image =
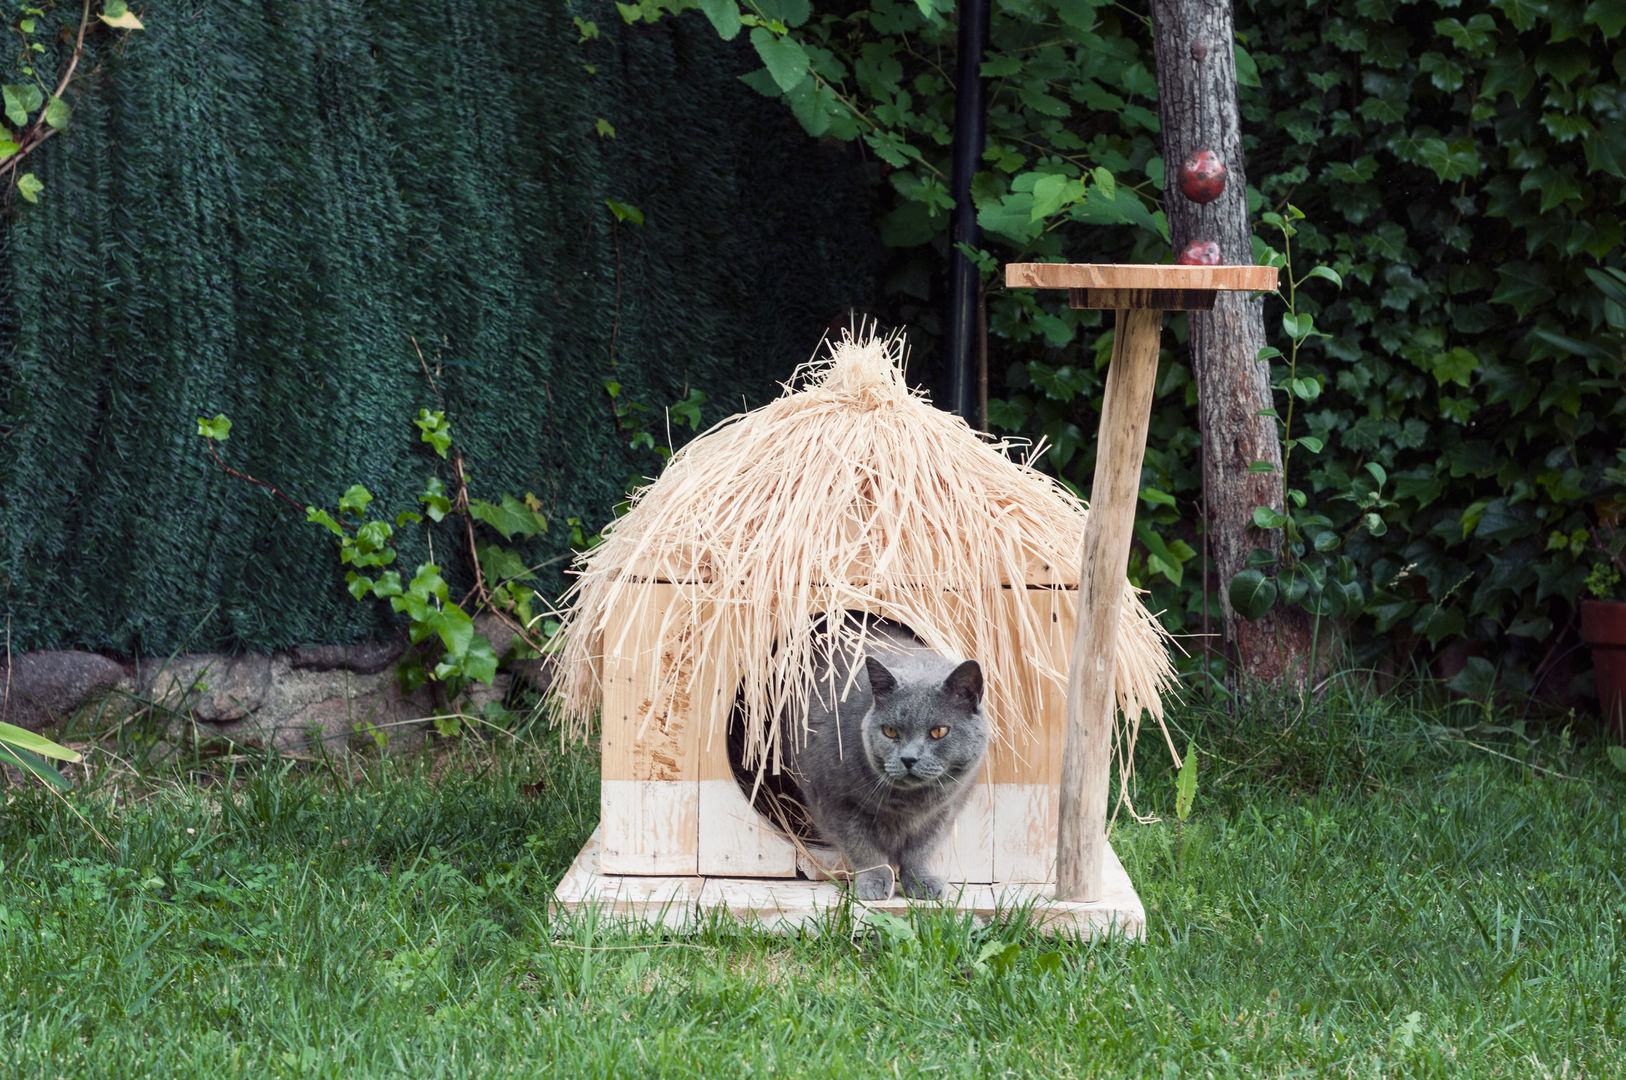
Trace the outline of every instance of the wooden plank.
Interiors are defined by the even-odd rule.
[[[1213,310],[1217,291],[1210,289],[1088,289],[1075,288],[1069,290],[1069,306],[1081,309],[1116,310],[1130,308],[1152,308],[1160,310]]]
[[[1025,735],[1015,724],[1007,723],[1002,727],[1013,734],[990,747],[989,770],[993,783],[1039,783],[1058,784],[1064,743],[1066,694],[1064,685],[1040,675],[1043,666],[1060,673],[1067,673],[1078,597],[1074,590],[1029,588],[1024,592],[1035,619],[1051,628],[1042,653],[1031,656],[1022,677],[1031,682],[1023,696],[1040,702],[1037,713],[1029,717]]]
[[[555,890],[556,900],[568,911],[607,920],[677,931],[692,930],[715,914],[725,914],[743,924],[778,933],[817,932],[828,927],[832,915],[846,907],[860,924],[874,912],[904,917],[913,905],[939,906],[986,921],[1024,912],[1041,932],[1089,938],[1114,933],[1137,940],[1145,937],[1145,911],[1127,874],[1109,845],[1106,854],[1104,899],[1092,904],[1055,901],[1053,885],[1043,884],[968,885],[941,905],[896,897],[879,903],[857,903],[837,884],[816,881],[607,875],[599,867],[599,833],[596,829]]]
[[[601,868],[608,874],[698,874],[699,784],[693,781],[635,780],[603,779],[601,786]]]
[[[1061,780],[1057,848],[1057,896],[1062,899],[1084,901],[1100,900],[1114,718],[1116,710],[1114,687],[1118,625],[1156,376],[1163,315],[1162,311],[1133,309],[1118,312],[1116,337],[1104,392],[1090,515],[1086,525],[1078,595],[1078,618],[1071,650],[1066,731]]]
[[[673,930],[690,929],[695,925],[703,882],[699,877],[635,877],[603,874],[600,870],[600,830],[595,830],[555,890],[555,899],[571,913],[591,912],[600,917],[608,916],[618,921],[635,921]]]
[[[691,696],[694,684],[693,660],[681,630],[689,619],[688,600],[674,585],[648,584],[644,603],[625,605],[610,615],[604,636],[602,729],[602,774],[607,780],[670,781],[697,779],[699,742],[692,737]],[[669,640],[662,642],[663,629]]]
[[[1006,286],[1016,288],[1072,289],[1165,289],[1267,292],[1277,289],[1278,271],[1275,267],[1234,265],[1220,266],[1186,266],[1159,264],[1012,263],[1006,266]]]
[[[1053,783],[995,783],[993,787],[993,821],[992,844],[994,859],[994,878],[997,882],[1054,882],[1060,786]]]
[[[709,876],[791,878],[797,875],[797,852],[793,843],[769,823],[749,803],[731,774],[727,779],[702,780],[699,785],[699,830],[698,873]]]

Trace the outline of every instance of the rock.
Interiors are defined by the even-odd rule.
[[[227,724],[242,720],[264,707],[271,690],[273,657],[252,654],[234,657],[209,654],[198,654],[142,664],[138,677],[138,685],[142,692],[164,707],[179,712],[191,712],[198,721],[214,724]]]
[[[0,719],[36,732],[65,721],[82,705],[114,689],[125,677],[124,668],[115,661],[94,653],[74,651],[36,651],[13,656],[9,664],[0,656]]]
[[[290,665],[293,669],[322,671],[345,670],[361,674],[376,674],[395,664],[404,650],[404,642],[396,641],[372,641],[349,645],[328,645],[297,647],[289,652]]]

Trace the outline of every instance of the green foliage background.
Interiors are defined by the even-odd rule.
[[[748,61],[700,22],[626,28],[606,4],[452,0],[422,5],[284,0],[229,4],[153,0],[140,9],[148,29],[116,56],[93,34],[95,76],[76,98],[74,124],[29,163],[46,185],[38,205],[18,205],[0,233],[0,595],[12,650],[73,646],[122,652],[277,647],[374,635],[388,625],[384,605],[359,605],[346,594],[330,538],[263,492],[217,471],[196,434],[196,417],[226,413],[236,424],[223,453],[232,465],[326,507],[358,480],[394,510],[410,508],[435,460],[409,421],[435,399],[409,339],[415,336],[438,379],[477,494],[536,492],[555,525],[530,554],[537,562],[568,550],[567,516],[602,524],[630,472],[657,467],[654,454],[629,451],[603,382],[657,411],[701,388],[718,410],[766,396],[814,348],[829,319],[870,294],[874,260],[865,193],[846,149],[813,146],[784,112],[731,79]],[[609,367],[618,238],[622,265],[616,369]],[[641,208],[646,225],[616,227],[606,199]],[[422,532],[398,538],[406,566],[430,555]],[[600,35],[582,42],[575,17],[599,17]],[[433,542],[443,565],[460,544],[449,532]],[[78,5],[56,4],[47,17],[77,23]]]
[[[1453,0],[1239,0],[1236,53],[1254,219],[1292,203],[1309,214],[1294,240],[1296,275],[1319,263],[1338,271],[1344,288],[1318,278],[1299,291],[1298,307],[1326,337],[1301,333],[1295,383],[1277,361],[1278,411],[1297,394],[1289,484],[1333,524],[1363,605],[1351,631],[1359,658],[1423,659],[1451,640],[1495,644],[1471,662],[1462,688],[1482,694],[1498,668],[1511,686],[1531,687],[1561,653],[1585,578],[1601,557],[1588,531],[1622,512],[1626,323],[1622,212],[1626,191],[1626,7],[1613,0],[1506,0],[1467,7]],[[993,428],[1050,440],[1049,467],[1087,491],[1103,366],[1111,343],[1100,315],[1001,287],[997,265],[1016,259],[1167,261],[1156,87],[1148,17],[1103,0],[995,0],[989,58],[989,143],[974,185],[988,286]],[[805,61],[805,78],[776,44],[746,81],[788,105],[811,133],[865,144],[884,194],[878,233],[890,247],[886,303],[893,316],[934,333],[946,248],[954,5],[936,0],[809,5],[803,0],[740,0],[747,9],[782,20]],[[1194,389],[1183,347],[1166,351],[1144,482],[1147,494],[1132,574],[1148,585],[1171,630],[1196,630],[1201,608],[1199,435]],[[1266,258],[1281,234],[1262,226],[1251,253],[1226,253],[1234,261]],[[1280,301],[1266,303],[1267,332],[1288,353]],[[733,0],[703,0],[713,24]],[[1175,318],[1169,343],[1183,344],[1184,321]],[[1383,519],[1368,529],[1362,514],[1375,505]]]

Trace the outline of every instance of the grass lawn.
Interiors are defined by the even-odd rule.
[[[1626,1076],[1626,781],[1590,736],[1549,729],[1532,743],[1507,730],[1461,733],[1466,707],[1426,709],[1393,697],[1331,701],[1303,715],[1262,703],[1231,717],[1187,705],[1174,720],[1204,748],[1197,806],[1187,825],[1120,823],[1113,839],[1149,910],[1145,944],[1054,942],[1012,923],[981,927],[932,911],[865,935],[832,921],[825,935],[784,941],[720,925],[680,939],[605,929],[550,912],[549,894],[596,818],[596,765],[587,752],[561,753],[551,735],[505,747],[468,740],[436,758],[370,765],[364,776],[290,762],[194,763],[183,772],[135,777],[97,766],[72,800],[113,849],[46,793],[10,787],[0,818],[0,1077],[689,1075],[1394,1076]],[[1152,738],[1142,739],[1139,807],[1173,816],[1173,775]]]

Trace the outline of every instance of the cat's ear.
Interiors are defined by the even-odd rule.
[[[952,671],[944,682],[944,692],[952,699],[963,704],[968,708],[976,708],[980,702],[983,690],[983,676],[978,662],[974,660],[966,660]]]
[[[891,693],[896,687],[896,680],[892,673],[879,661],[874,656],[868,656],[866,660],[866,668],[873,696],[880,697]]]

